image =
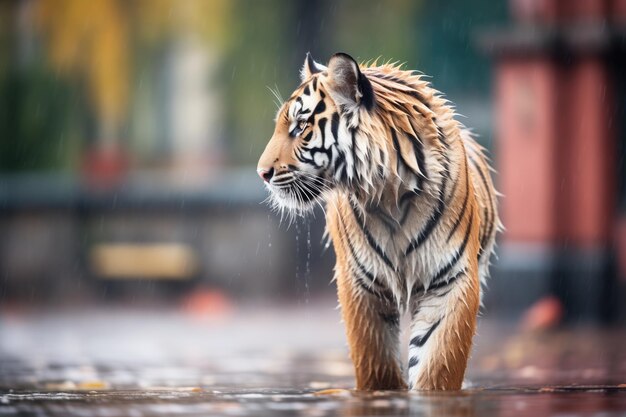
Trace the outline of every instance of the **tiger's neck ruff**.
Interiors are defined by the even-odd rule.
[[[488,276],[488,264],[499,223],[493,186],[482,150],[458,121],[448,103],[418,75],[391,65],[360,68],[352,58],[344,54],[335,54],[324,68],[307,56],[302,72],[303,83],[279,110],[275,132],[259,162],[259,174],[266,180],[273,202],[277,207],[300,213],[322,201],[326,201],[327,225],[337,256],[335,277],[359,389],[395,389],[407,386],[418,389],[460,389],[473,337],[480,296],[480,281]],[[412,317],[408,364],[404,366],[399,354],[399,317],[407,309]]]

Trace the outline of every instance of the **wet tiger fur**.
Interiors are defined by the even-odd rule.
[[[278,207],[300,215],[325,201],[327,228],[336,253],[335,277],[351,355],[355,368],[357,390],[390,389],[455,390],[461,387],[472,343],[480,301],[481,283],[488,275],[489,260],[500,224],[489,166],[481,148],[462,124],[455,120],[455,114],[449,103],[418,74],[390,64],[379,66],[360,66],[349,55],[338,53],[331,57],[327,67],[317,64],[308,53],[301,74],[302,83],[278,111],[274,133],[258,163],[258,173],[265,180],[272,202]],[[400,318],[407,310],[411,317],[408,365],[403,366],[400,356]]]

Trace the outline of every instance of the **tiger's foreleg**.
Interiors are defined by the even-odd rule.
[[[461,388],[474,335],[479,304],[479,281],[475,263],[462,271],[452,275],[445,281],[416,297],[412,307],[412,318],[409,349],[409,361],[408,368],[410,388],[420,390],[457,390]]]
[[[352,272],[342,261],[338,260],[336,274],[339,300],[346,329],[351,358],[355,367],[356,385],[357,390],[383,390],[406,389],[406,384],[400,367],[399,340],[399,313],[397,307],[385,289],[371,282],[356,272]]]

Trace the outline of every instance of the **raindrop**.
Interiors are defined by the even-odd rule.
[[[271,220],[270,215],[268,215],[267,220],[268,220],[266,224],[268,225],[268,247],[270,248],[272,247],[271,238],[271,228],[270,224]]]
[[[295,222],[296,238],[296,258],[295,256],[296,262],[296,273],[295,271],[296,279],[296,294],[299,304],[300,302],[299,294],[300,280],[300,243],[299,239],[300,231],[300,226],[299,221],[297,218]]]
[[[307,234],[307,251],[306,256],[305,273],[304,277],[305,291],[305,303],[308,304],[309,300],[310,293],[309,288],[310,266],[311,256],[311,233],[310,222],[307,218],[306,224]]]

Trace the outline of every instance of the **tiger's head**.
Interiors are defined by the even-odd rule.
[[[374,92],[368,79],[361,71],[356,61],[347,54],[337,53],[331,57],[327,67],[316,63],[308,53],[301,71],[301,84],[280,108],[276,117],[275,130],[258,163],[257,171],[270,192],[270,199],[277,208],[301,214],[309,210],[324,197],[325,193],[342,186],[347,186],[364,175],[358,168],[359,164],[364,165],[366,161],[372,162],[372,153],[355,143],[359,124],[376,105]]]

